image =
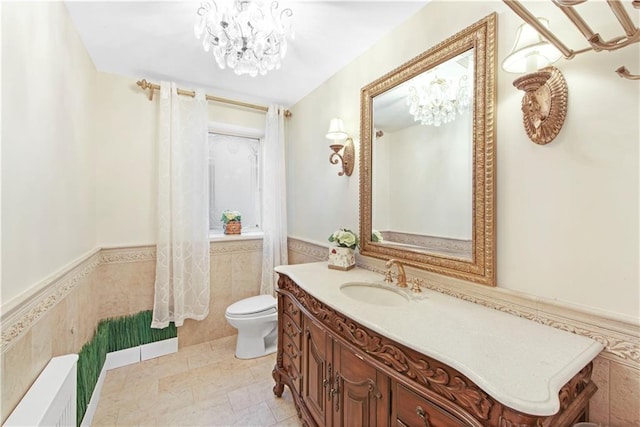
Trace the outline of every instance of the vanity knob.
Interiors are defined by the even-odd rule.
[[[390,270],[386,270],[384,274],[384,282],[387,283],[392,283],[393,279],[392,278],[392,274]]]
[[[414,278],[410,281],[412,284],[411,291],[417,293],[423,292],[421,290],[422,285],[423,287],[424,285],[424,280],[423,280],[419,278]]]
[[[428,414],[424,411],[424,409],[419,406],[417,406],[416,410],[416,414],[423,420],[425,427],[430,427],[431,425],[428,418]]]

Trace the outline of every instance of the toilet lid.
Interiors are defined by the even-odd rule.
[[[245,315],[259,313],[275,308],[277,304],[277,300],[271,295],[260,295],[258,296],[250,297],[231,304],[226,310],[229,315]]]

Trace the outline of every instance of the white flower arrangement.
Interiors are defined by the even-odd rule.
[[[328,239],[329,242],[336,243],[338,246],[347,248],[354,249],[359,246],[359,240],[357,235],[349,229],[341,228],[332,234]]]
[[[374,229],[372,232],[371,238],[372,242],[383,242],[383,237],[380,231]]]
[[[240,222],[241,220],[241,213],[237,211],[226,210],[222,212],[221,221],[225,224],[226,224],[232,221],[236,221]]]

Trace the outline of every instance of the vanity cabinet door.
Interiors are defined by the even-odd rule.
[[[393,386],[392,422],[394,426],[413,427],[465,427],[469,425],[463,422],[453,415],[421,396],[394,381]]]
[[[302,358],[303,371],[302,399],[317,425],[328,426],[331,420],[330,403],[332,396],[332,388],[333,368],[330,360],[332,351],[332,342],[325,328],[306,317],[304,323]]]
[[[334,341],[334,355],[333,359],[334,371],[334,377],[332,381],[332,390],[333,397],[330,410],[333,414],[333,426],[345,426],[378,427],[389,426],[389,377],[379,371],[359,354],[351,349]]]

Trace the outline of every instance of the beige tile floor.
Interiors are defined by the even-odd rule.
[[[301,426],[288,387],[281,398],[275,397],[272,390],[274,384],[271,374],[275,361],[275,354],[251,360],[236,359],[234,355],[235,336],[179,349],[177,353],[108,371],[106,376],[97,410],[92,425],[97,427],[104,426]]]

